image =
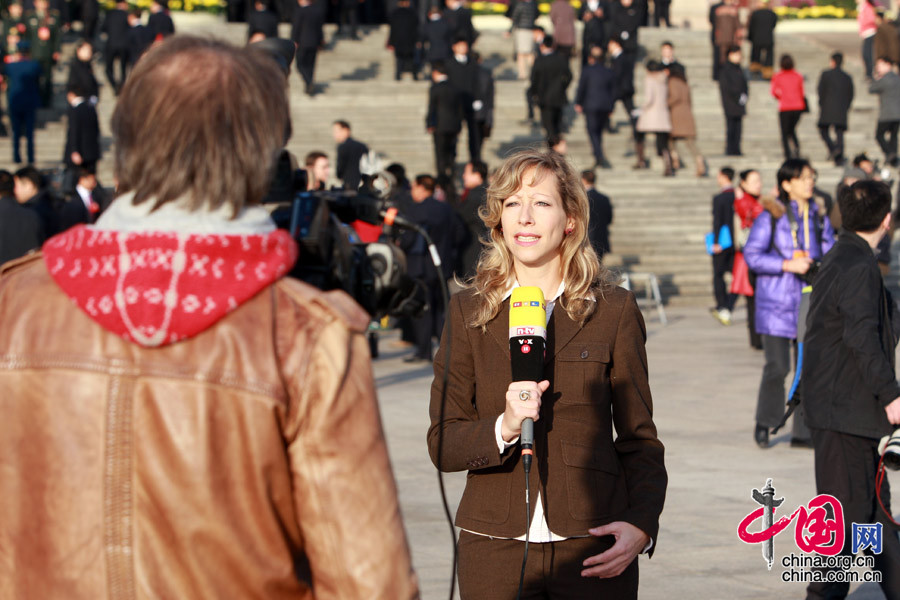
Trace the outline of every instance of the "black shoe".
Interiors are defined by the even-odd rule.
[[[769,433],[767,427],[757,425],[755,429],[754,438],[756,443],[759,447],[764,449],[769,447]]]
[[[794,448],[798,448],[813,449],[813,444],[811,440],[807,439],[806,440],[802,439],[792,439],[790,442],[790,447]]]

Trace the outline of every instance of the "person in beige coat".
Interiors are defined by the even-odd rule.
[[[677,142],[684,141],[692,155],[696,166],[696,177],[703,177],[707,175],[707,168],[705,159],[696,145],[696,130],[695,121],[692,111],[692,101],[689,87],[686,80],[684,67],[678,64],[668,65],[668,78],[667,83],[668,101],[671,122],[670,141],[669,146],[674,170],[681,167],[681,163],[677,149]]]
[[[634,169],[643,169],[649,166],[644,155],[645,133],[655,133],[657,154],[663,158],[665,176],[673,176],[671,155],[669,149],[669,136],[672,126],[668,104],[667,74],[663,64],[652,59],[646,66],[647,73],[645,77],[644,90],[645,97],[636,126],[637,135],[635,143],[638,161]]]

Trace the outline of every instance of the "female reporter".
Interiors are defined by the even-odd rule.
[[[638,577],[637,554],[654,548],[667,482],[662,445],[657,438],[648,383],[644,323],[632,293],[616,286],[588,243],[588,201],[574,168],[558,153],[529,150],[510,156],[494,177],[481,215],[491,235],[472,283],[451,299],[442,343],[434,362],[428,443],[432,462],[445,472],[468,470],[467,484],[455,520],[460,529],[458,574],[461,599],[507,599],[516,598],[527,527],[530,544],[522,597],[542,597],[551,590],[559,598],[637,598]],[[517,285],[540,287],[546,300],[548,337],[542,381],[511,381],[508,329],[509,297]],[[530,478],[532,518],[526,526],[525,479],[517,441],[524,418],[534,419],[534,463]],[[442,386],[445,370],[450,375],[442,420]]]

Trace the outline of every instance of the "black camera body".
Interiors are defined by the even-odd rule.
[[[291,170],[290,158],[285,151],[279,159],[271,187],[264,203],[272,208],[271,215],[277,226],[288,231],[299,245],[299,257],[289,275],[324,290],[340,289],[346,292],[375,319],[387,316],[419,316],[425,307],[424,283],[407,276],[406,255],[389,239],[363,243],[351,225],[355,221],[381,225],[383,212],[390,206],[385,197],[390,191],[385,178],[367,177],[359,191],[332,190],[328,191],[307,191],[307,172],[302,169]]]

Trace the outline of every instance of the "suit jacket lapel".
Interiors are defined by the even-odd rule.
[[[497,343],[503,351],[508,361],[509,357],[509,299],[507,298],[503,303],[499,312],[488,324],[487,328],[490,335]]]
[[[572,339],[580,330],[581,326],[570,318],[557,299],[557,301],[548,327],[547,336],[548,334],[547,347],[545,354],[545,364],[550,363],[555,357]]]

